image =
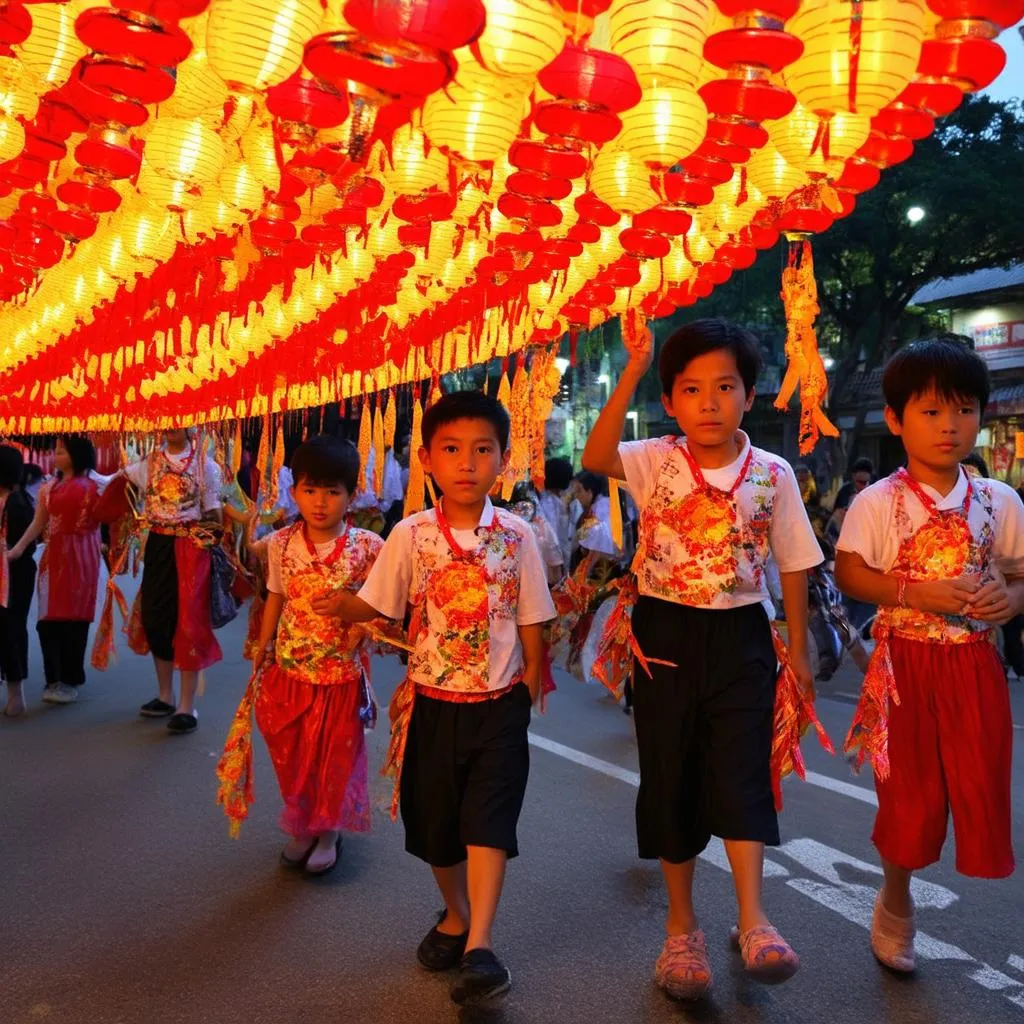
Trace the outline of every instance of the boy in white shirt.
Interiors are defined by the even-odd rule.
[[[529,762],[527,735],[531,707],[542,694],[543,624],[555,616],[543,564],[530,525],[508,511],[494,508],[487,497],[508,460],[509,418],[502,405],[478,391],[447,394],[424,412],[420,458],[444,497],[435,508],[412,516],[395,525],[359,595],[340,594],[323,608],[349,622],[366,621],[381,615],[400,621],[411,606],[409,674],[391,701],[392,737],[387,766],[397,771],[407,851],[429,863],[445,903],[445,913],[420,944],[417,957],[426,968],[437,971],[459,967],[450,996],[459,1005],[483,1004],[508,991],[511,975],[491,950],[491,934],[508,858],[518,854],[516,828],[525,792]]]
[[[667,938],[655,969],[656,983],[675,999],[696,999],[711,987],[711,968],[692,900],[695,861],[713,835],[723,838],[732,869],[740,915],[732,935],[751,977],[770,982],[784,981],[798,969],[798,956],[770,924],[760,901],[764,846],[780,843],[773,787],[773,732],[777,666],[764,570],[770,554],[779,562],[789,633],[789,660],[805,695],[813,692],[807,640],[807,570],[821,561],[820,549],[803,507],[793,470],[782,458],[752,447],[739,426],[752,401],[761,361],[757,341],[748,331],[720,319],[698,320],[681,328],[664,342],[659,365],[664,405],[685,436],[619,443],[633,392],[652,362],[652,337],[635,314],[623,322],[629,362],[592,431],[583,454],[584,467],[625,481],[640,510],[640,539],[634,563],[637,596],[629,642],[641,671],[633,671],[634,706],[641,775],[637,806],[639,856],[659,859],[668,892]]]
[[[913,904],[910,891],[911,873],[939,860],[952,810],[958,872],[972,877],[1001,878],[1012,874],[1011,795],[1012,720],[1005,672],[992,640],[993,625],[1008,622],[1024,605],[1024,505],[1011,487],[996,480],[969,477],[960,463],[974,448],[989,390],[987,367],[978,355],[954,339],[918,341],[900,350],[887,364],[883,378],[886,423],[904,444],[908,465],[860,492],[846,514],[837,547],[836,581],[846,595],[879,606],[873,631],[876,643],[847,745],[862,760],[870,757],[875,773],[879,808],[872,838],[882,859],[885,881],[875,906],[870,944],[878,960],[895,971],[910,972],[915,968]]]

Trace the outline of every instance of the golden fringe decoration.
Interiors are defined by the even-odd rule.
[[[814,321],[820,311],[810,242],[803,235],[787,235],[789,243],[788,264],[782,275],[782,297],[786,311],[787,327],[786,351],[788,366],[774,407],[782,411],[787,410],[791,398],[798,387],[801,407],[799,435],[799,451],[804,456],[812,451],[821,434],[836,438],[840,433],[822,410],[828,396],[828,383],[823,361],[817,347]]]
[[[610,522],[609,522],[612,539],[619,551],[624,551],[624,537],[622,511],[620,500],[620,490],[619,481],[609,476]]]
[[[510,412],[511,420],[510,453],[502,484],[502,497],[506,502],[511,498],[515,485],[524,478],[530,467],[530,442],[531,424],[530,377],[526,369],[524,356],[520,356],[510,393]]]
[[[372,432],[371,415],[368,395],[363,395],[358,442],[358,450],[360,461],[358,484],[358,491],[362,492],[367,489],[367,467],[372,441]]]
[[[397,402],[394,387],[388,392],[388,399],[384,421],[384,448],[394,450],[396,429],[397,429]]]
[[[372,435],[375,458],[374,464],[373,485],[374,493],[379,497],[382,491],[384,471],[385,445],[384,413],[383,408],[384,396],[383,392],[378,392],[376,399],[376,408],[373,416]]]
[[[278,501],[278,488],[281,470],[284,464],[285,451],[284,428],[284,415],[279,415],[272,467],[271,471],[272,477],[268,487],[270,508],[274,508]]]
[[[237,474],[241,466],[243,446],[241,419],[235,420],[235,430],[231,453],[230,467],[233,477],[237,477]]]
[[[260,488],[263,492],[262,511],[269,512],[272,506],[269,497],[269,492],[267,486],[267,478],[270,461],[270,450],[272,426],[271,416],[269,412],[265,415],[262,426],[257,458],[257,468],[260,474]]]
[[[422,427],[423,409],[420,398],[414,391],[412,405],[412,419],[410,439],[409,477],[403,513],[407,517],[422,510],[424,505],[424,487],[425,473],[418,453],[422,447]]]
[[[555,345],[535,351],[531,368],[531,378],[530,453],[531,474],[534,486],[539,494],[544,488],[545,476],[546,425],[551,415],[555,398],[561,385],[561,376],[555,363],[557,351]]]

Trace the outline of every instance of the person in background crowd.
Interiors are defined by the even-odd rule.
[[[623,557],[623,551],[614,540],[611,529],[611,508],[608,477],[584,470],[573,480],[573,494],[584,512],[577,525],[571,562],[573,569],[587,554],[594,554],[610,562],[619,563]]]
[[[523,482],[516,485],[507,508],[530,524],[547,570],[548,584],[553,586],[559,582],[564,574],[564,562],[561,548],[554,530],[539,508],[539,498],[530,484]]]
[[[90,624],[95,616],[101,556],[100,523],[95,507],[108,479],[95,474],[96,454],[90,439],[66,434],[58,440],[54,455],[57,478],[42,489],[33,522],[9,554],[17,558],[47,529],[46,543],[39,567],[38,590],[39,601],[37,629],[43,657],[46,685],[41,699],[50,704],[67,704],[75,701],[85,680],[85,658]]]
[[[545,474],[544,489],[539,498],[540,511],[554,531],[562,552],[563,566],[568,569],[571,559],[575,527],[582,509],[576,509],[576,516],[574,520],[570,506],[573,501],[571,491],[573,475],[572,463],[566,458],[552,458],[545,461]]]
[[[796,478],[805,510],[819,541],[825,538],[830,517],[828,512],[821,504],[816,481],[809,467],[804,464],[798,464],[793,468]]]
[[[0,445],[0,560],[0,678],[7,683],[7,699],[3,714],[9,718],[20,716],[25,711],[23,685],[28,673],[28,638],[27,623],[36,576],[36,565],[33,557],[36,546],[34,540],[23,547],[19,558],[8,552],[7,546],[16,547],[33,521],[33,502],[20,485],[23,478],[23,457],[19,449],[9,445]]]
[[[211,549],[222,522],[222,475],[214,460],[205,453],[185,428],[164,431],[164,446],[128,466],[124,473],[143,495],[143,517],[148,529],[139,599],[139,621],[129,633],[133,651],[153,654],[159,695],[139,708],[143,718],[169,717],[168,728],[173,734],[193,732],[199,723],[194,705],[200,671],[222,659],[222,652],[212,630],[210,594]],[[180,702],[174,703],[174,668],[179,669],[181,678]]]
[[[31,499],[34,507],[38,504],[38,495],[43,483],[43,473],[41,468],[37,465],[33,463],[28,463],[24,465],[22,482],[22,487]]]
[[[850,474],[850,478],[841,486],[834,503],[833,510],[837,529],[841,528],[843,518],[854,497],[875,481],[875,476],[873,464],[870,459],[862,457],[854,461]]]

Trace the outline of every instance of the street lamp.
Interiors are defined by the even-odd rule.
[[[919,223],[924,219],[926,215],[925,210],[921,207],[916,205],[909,208],[906,212],[907,219],[911,225],[915,225]]]

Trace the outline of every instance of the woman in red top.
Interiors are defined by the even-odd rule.
[[[59,478],[41,490],[33,522],[11,553],[18,554],[46,530],[46,544],[39,566],[38,591],[38,630],[43,657],[46,685],[42,700],[55,704],[67,704],[77,699],[78,689],[85,681],[84,666],[89,627],[95,615],[101,555],[99,521],[95,514],[100,489],[94,477],[95,451],[91,442],[83,437],[64,435],[58,441],[54,456]]]

